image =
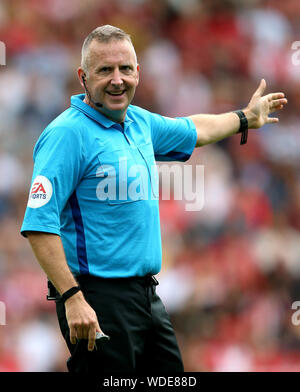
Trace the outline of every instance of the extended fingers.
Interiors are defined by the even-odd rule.
[[[279,110],[283,108],[286,103],[287,105],[287,100],[286,98],[282,98],[280,99],[276,99],[272,100],[269,104],[269,111],[271,112],[275,112],[273,111]]]
[[[274,93],[271,93],[267,95],[266,96],[269,102],[273,101],[274,100],[285,98],[285,94],[282,92],[278,92]]]

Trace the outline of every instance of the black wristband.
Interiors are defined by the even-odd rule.
[[[238,133],[241,133],[241,140],[240,144],[246,144],[247,140],[248,132],[248,121],[243,111],[239,110],[233,112],[238,115],[238,116],[240,120],[240,127]]]
[[[61,295],[61,300],[62,298],[63,303],[72,296],[76,294],[77,292],[81,290],[80,286],[75,286],[71,288]]]

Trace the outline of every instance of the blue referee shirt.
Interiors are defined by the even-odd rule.
[[[48,125],[37,141],[33,153],[34,167],[29,197],[21,232],[26,237],[26,231],[37,231],[57,234],[61,237],[68,265],[74,275],[89,274],[104,277],[120,277],[143,276],[148,273],[157,274],[161,267],[161,241],[158,198],[158,179],[155,160],[175,160],[184,161],[189,158],[196,144],[196,130],[193,122],[188,118],[170,119],[132,105],[129,106],[123,126],[114,122],[83,102],[84,94],[71,96],[71,106]]]

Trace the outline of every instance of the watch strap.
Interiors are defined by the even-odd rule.
[[[240,144],[246,144],[248,135],[248,121],[243,111],[242,110],[238,110],[233,112],[238,115],[238,116],[240,120],[240,127],[238,131],[238,133],[241,133],[241,139]]]
[[[75,286],[69,289],[61,295],[61,300],[62,298],[63,303],[65,303],[65,301],[74,295],[81,290],[80,286]]]

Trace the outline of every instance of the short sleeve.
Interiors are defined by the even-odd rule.
[[[189,159],[196,145],[197,138],[197,134],[195,126],[192,120],[186,117],[178,118],[171,118],[162,116],[158,114],[151,114],[151,126],[152,142],[156,160],[161,161],[185,161]]]
[[[83,164],[83,157],[84,153],[80,133],[78,129],[67,128],[58,126],[53,128],[45,130],[39,139],[34,149],[33,157],[34,163],[34,167],[28,201],[21,232],[26,237],[26,231],[39,231],[52,233],[60,235],[60,215],[65,206],[81,178],[84,169]]]

